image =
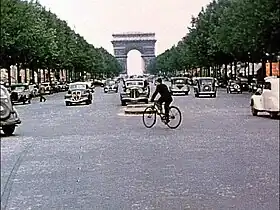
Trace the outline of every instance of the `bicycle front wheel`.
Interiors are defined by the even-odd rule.
[[[143,122],[145,126],[145,127],[150,128],[151,128],[155,125],[156,121],[156,109],[152,106],[150,106],[146,108],[143,113]]]
[[[172,106],[171,106],[169,110],[169,120],[170,120],[167,124],[168,127],[172,129],[175,129],[179,127],[182,121],[182,117],[181,112],[178,107]]]

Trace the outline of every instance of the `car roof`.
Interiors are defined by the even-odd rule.
[[[176,79],[188,79],[188,77],[171,77],[171,80]]]
[[[216,78],[210,77],[198,77],[195,79],[199,80],[208,79],[212,79],[212,80]]]

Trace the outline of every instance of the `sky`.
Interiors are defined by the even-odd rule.
[[[185,36],[188,31],[187,27],[189,27],[192,15],[196,16],[200,12],[201,8],[206,6],[211,0],[125,0],[38,0],[41,4],[54,13],[61,19],[67,21],[69,26],[86,39],[90,43],[97,47],[103,47],[113,55],[113,47],[111,43],[113,33],[119,33],[135,31],[140,32],[152,32],[156,34],[156,55],[162,53],[167,49],[173,46]],[[140,59],[138,52],[128,53],[129,58],[128,65],[129,66],[131,55],[135,61]],[[142,61],[137,61],[138,68]]]

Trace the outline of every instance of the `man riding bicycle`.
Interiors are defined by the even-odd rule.
[[[162,79],[160,78],[158,78],[156,82],[157,82],[157,84],[156,89],[151,98],[151,102],[154,102],[154,100],[158,93],[159,93],[161,97],[158,99],[157,103],[159,107],[160,110],[162,110],[162,104],[165,103],[164,105],[165,115],[165,119],[167,124],[170,120],[169,119],[169,107],[173,100],[172,96],[168,88],[165,84],[162,84]]]

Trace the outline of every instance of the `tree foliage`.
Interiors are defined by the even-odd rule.
[[[217,1],[213,0],[205,9],[203,8],[196,18],[192,17],[191,26],[187,35],[175,46],[156,57],[155,62],[148,67],[150,71],[156,73],[163,72],[167,73],[176,70],[181,70],[204,67],[212,67],[216,65],[228,64],[234,61],[248,62],[250,61],[259,62],[267,53],[271,55],[279,55],[280,49],[280,20],[279,16],[280,12],[280,5],[278,0],[221,0]]]
[[[84,38],[69,27],[66,22],[61,20],[54,14],[48,11],[37,2],[32,1],[12,0],[1,0],[1,41],[0,66],[8,69],[10,65],[20,64],[22,67],[33,69],[50,69],[54,70],[65,69],[72,70],[75,72],[88,72],[94,74],[116,75],[121,71],[121,67],[116,59],[103,48],[96,48],[87,42]]]

